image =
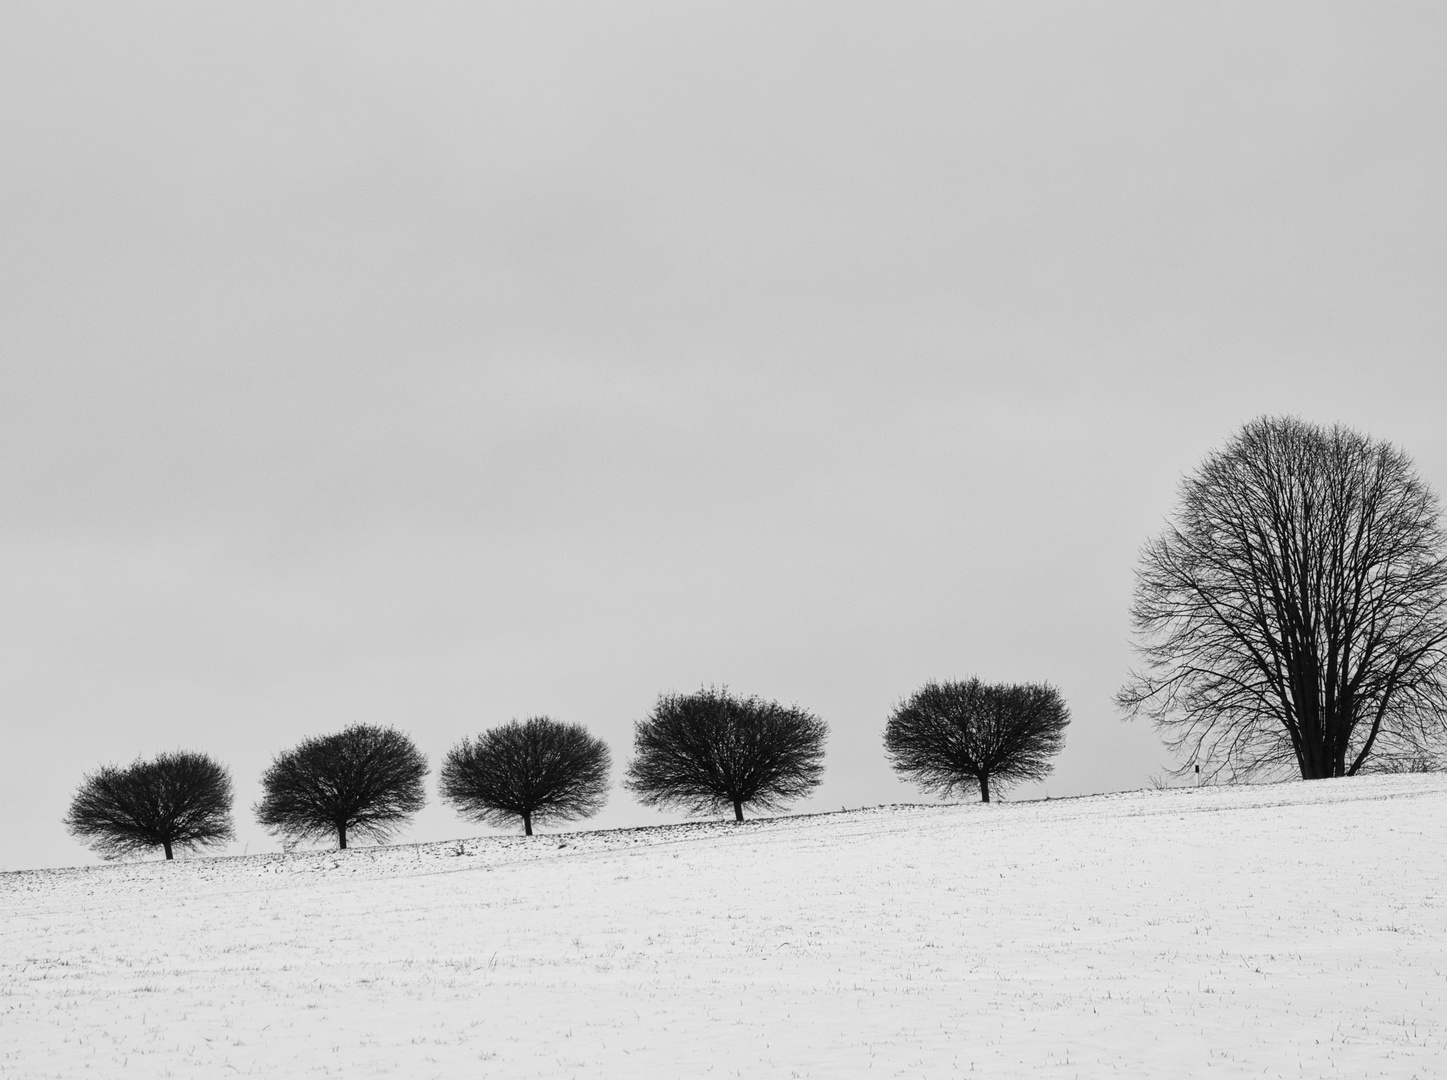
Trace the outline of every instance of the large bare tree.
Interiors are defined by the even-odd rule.
[[[1174,522],[1142,551],[1132,612],[1144,666],[1116,696],[1127,713],[1151,718],[1188,769],[1200,765],[1209,775],[1246,776],[1290,769],[1306,779],[1356,774],[1376,756],[1421,755],[1447,730],[1447,551],[1436,498],[1398,448],[1339,426],[1325,428],[1293,418],[1261,418],[1250,423],[1183,482]]]

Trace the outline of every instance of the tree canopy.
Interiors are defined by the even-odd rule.
[[[391,728],[356,724],[337,734],[310,738],[278,756],[262,777],[263,796],[254,809],[259,822],[271,831],[297,839],[321,839],[335,835],[341,848],[346,849],[349,833],[366,835],[378,840],[386,839],[426,804],[423,780],[428,770],[426,760],[407,736]]]
[[[646,805],[671,804],[702,812],[732,807],[736,821],[742,821],[745,805],[778,809],[812,791],[822,781],[824,745],[828,730],[824,721],[797,706],[785,706],[754,697],[742,698],[729,694],[726,688],[707,688],[691,694],[662,694],[647,719],[635,724],[635,756],[628,767],[626,785]]]
[[[442,799],[473,820],[502,825],[520,817],[526,835],[532,835],[534,822],[581,819],[595,814],[606,802],[611,759],[607,746],[580,725],[563,723],[547,717],[534,717],[521,722],[515,720],[485,732],[472,740],[465,739],[448,753],[440,771],[439,787]]]
[[[1053,758],[1062,747],[1069,714],[1058,690],[1046,684],[988,685],[976,678],[967,681],[929,682],[898,705],[886,724],[884,745],[896,771],[925,788],[947,797],[964,788],[978,785],[983,803],[990,801],[991,785],[1042,779],[1051,771]]]
[[[161,848],[166,859],[172,859],[175,849],[195,849],[224,843],[234,838],[231,810],[233,798],[231,777],[225,768],[204,754],[186,751],[163,753],[149,761],[139,760],[127,767],[105,766],[83,778],[64,821],[72,834],[85,840],[104,858],[114,859]]]

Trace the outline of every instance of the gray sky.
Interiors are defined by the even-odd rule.
[[[880,745],[889,707],[929,677],[1052,681],[1075,717],[1054,777],[1015,798],[1140,787],[1168,761],[1148,726],[1122,723],[1110,701],[1132,661],[1126,616],[1136,552],[1170,512],[1178,479],[1254,415],[1285,412],[1356,427],[1405,447],[1435,490],[1447,493],[1447,10],[1440,5],[839,4],[611,5],[5,5],[0,22],[0,868],[94,862],[59,823],[84,771],[173,748],[206,749],[231,766],[237,783],[238,851],[277,849],[251,818],[259,774],[278,750],[357,721],[397,724],[436,762],[462,735],[538,712],[589,725],[625,763],[633,726],[660,692],[714,683],[811,707],[832,724],[826,784],[804,810],[922,798],[893,779]],[[476,834],[434,800],[404,839]],[[669,821],[616,790],[598,826]]]

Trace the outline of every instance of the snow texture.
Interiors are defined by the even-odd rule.
[[[154,862],[0,875],[0,1077],[756,1077],[1447,1076],[1447,776],[1394,776],[1267,786],[1154,791],[1020,804],[905,806],[764,821],[514,837],[333,852]]]

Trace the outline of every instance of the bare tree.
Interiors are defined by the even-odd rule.
[[[661,695],[648,718],[635,727],[635,757],[628,767],[626,785],[645,805],[674,804],[699,812],[732,807],[736,821],[742,821],[745,804],[776,810],[813,790],[821,781],[827,724],[798,706],[787,707],[754,697],[736,698],[723,689],[709,688],[690,695]]]
[[[306,739],[296,747],[277,756],[262,778],[263,796],[254,809],[259,822],[273,833],[296,839],[321,839],[335,835],[341,849],[346,849],[349,831],[384,841],[426,804],[423,780],[428,770],[426,760],[407,736],[393,729],[357,724],[337,734]]]
[[[1289,769],[1306,779],[1356,774],[1379,751],[1395,757],[1424,753],[1447,725],[1447,559],[1436,499],[1401,450],[1339,426],[1324,428],[1293,418],[1260,418],[1250,423],[1183,482],[1174,523],[1141,554],[1132,613],[1145,672],[1134,673],[1116,700],[1129,713],[1153,719],[1170,747],[1185,758],[1182,771],[1204,764],[1209,775],[1246,776]]]
[[[1045,684],[991,685],[973,679],[963,682],[929,682],[897,706],[886,725],[884,744],[896,770],[928,791],[936,791],[945,797],[977,784],[983,802],[990,802],[992,780],[998,784],[1042,779],[1052,770],[1052,757],[1062,749],[1069,713],[1057,689]]]
[[[611,758],[607,746],[580,725],[563,723],[547,717],[534,717],[521,722],[515,720],[487,731],[473,740],[464,739],[448,753],[441,768],[439,785],[442,799],[470,819],[502,826],[520,816],[526,835],[533,835],[533,821],[575,820],[593,815],[606,803]]]
[[[90,841],[92,848],[108,860],[161,848],[169,861],[176,848],[191,849],[222,844],[234,838],[231,811],[233,796],[229,771],[206,755],[192,752],[162,753],[151,761],[137,761],[129,767],[106,766],[84,777],[64,821],[71,834]]]

